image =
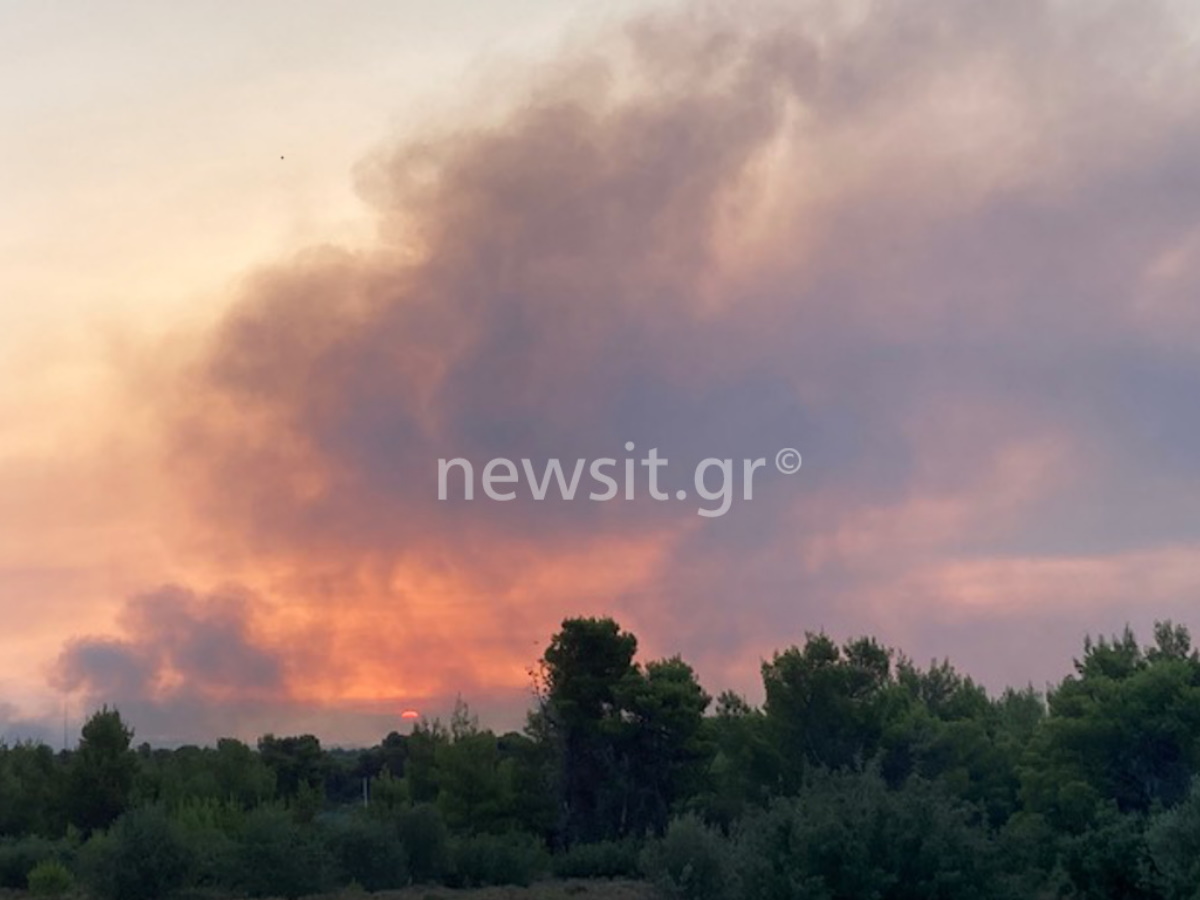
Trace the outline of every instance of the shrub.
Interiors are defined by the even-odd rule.
[[[1019,811],[1007,821],[997,835],[996,846],[1001,873],[1000,880],[1008,896],[1019,897],[1052,896],[1057,894],[1054,883],[1055,867],[1060,861],[1060,836],[1041,814]]]
[[[238,860],[238,844],[232,837],[217,829],[206,828],[202,829],[183,829],[183,834],[190,851],[190,867],[187,882],[190,886],[202,888],[227,887],[234,883]]]
[[[1138,813],[1119,814],[1113,804],[1100,811],[1090,828],[1063,841],[1061,856],[1063,867],[1073,886],[1073,896],[1085,900],[1092,898],[1158,896],[1194,898],[1196,894],[1194,881],[1177,894],[1168,883],[1161,886],[1166,888],[1163,895],[1145,890],[1143,868],[1148,854],[1145,837],[1146,817]]]
[[[16,889],[24,889],[27,885],[27,878],[32,869],[44,861],[51,860],[67,862],[69,858],[69,846],[64,842],[50,840],[38,837],[26,837],[16,840],[6,840],[0,843],[0,887]]]
[[[640,848],[635,841],[625,840],[575,844],[568,849],[555,855],[552,860],[552,871],[557,878],[636,878],[641,875]]]
[[[737,828],[734,862],[743,894],[766,900],[789,900],[795,896],[918,897],[928,900],[955,900],[960,897],[992,898],[999,893],[994,847],[973,809],[942,793],[935,785],[913,779],[895,791],[889,789],[875,770],[859,773],[814,772],[797,797],[774,802],[769,809],[746,817]]]
[[[408,867],[406,853],[394,829],[374,819],[353,815],[330,824],[327,834],[327,843],[338,866],[341,880],[355,882],[368,892],[404,886],[408,881]]]
[[[1190,900],[1195,896],[1196,886],[1200,884],[1200,777],[1193,780],[1191,790],[1186,799],[1173,809],[1157,813],[1150,821],[1146,834],[1147,851],[1151,880],[1167,900]]]
[[[209,798],[184,800],[171,814],[191,852],[192,867],[187,880],[190,886],[201,888],[227,887],[233,883],[236,864],[236,844],[234,837],[244,826],[245,813],[234,804]]]
[[[672,821],[663,838],[648,845],[643,854],[643,867],[647,876],[651,878],[667,896],[684,900],[716,900],[731,896],[732,886],[728,844],[720,834],[707,826],[696,817],[689,815]]]
[[[74,884],[74,880],[68,868],[58,860],[52,859],[44,859],[32,868],[28,876],[28,889],[32,895],[42,897],[57,897],[71,890]]]
[[[546,868],[546,853],[536,839],[528,835],[517,833],[500,836],[482,835],[457,839],[451,846],[451,865],[446,877],[447,885],[454,887],[477,887],[499,885],[512,885],[529,886]]]
[[[97,896],[110,900],[160,900],[182,887],[191,866],[190,851],[177,826],[163,811],[155,807],[146,807],[123,814],[108,833],[95,833],[84,847],[82,862],[85,882]]]
[[[409,873],[414,883],[428,883],[440,881],[448,869],[449,857],[449,839],[445,824],[437,808],[429,804],[420,804],[400,811],[396,820],[397,830],[408,861]]]
[[[231,884],[253,897],[282,896],[291,900],[302,895],[319,892],[327,886],[330,865],[324,847],[311,827],[301,826],[285,809],[262,807],[248,814],[235,848]]]

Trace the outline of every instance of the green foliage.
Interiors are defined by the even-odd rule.
[[[624,776],[627,783],[626,817],[635,824],[634,829],[661,832],[681,800],[696,795],[703,787],[714,749],[705,732],[703,716],[711,699],[698,683],[694,670],[678,657],[648,663],[642,675],[628,679],[621,692],[625,726],[621,736]]]
[[[82,865],[85,883],[95,895],[106,900],[160,900],[171,895],[184,885],[192,864],[191,850],[176,823],[157,807],[146,807],[123,814],[108,833],[95,833],[84,847]]]
[[[499,832],[511,830],[514,800],[513,765],[510,760],[501,760],[498,741],[491,732],[480,731],[466,704],[458,699],[448,739],[436,746],[434,756],[436,770],[437,804],[449,829],[463,832]]]
[[[407,854],[395,829],[377,819],[361,815],[351,815],[340,818],[327,827],[326,840],[340,875],[340,883],[353,882],[370,891],[398,888],[407,884],[409,879]]]
[[[312,823],[323,808],[325,799],[325,794],[322,788],[318,785],[306,782],[301,782],[295,793],[285,799],[286,806],[298,823]]]
[[[1016,898],[1034,897],[1047,892],[1049,887],[1065,876],[1059,869],[1059,835],[1044,817],[1038,814],[1021,811],[1012,816],[1002,827],[996,837],[997,851],[1004,895]]]
[[[391,820],[398,810],[411,804],[407,783],[404,779],[393,776],[389,770],[385,769],[369,781],[370,812],[372,815]]]
[[[134,797],[139,804],[156,803],[172,809],[186,803],[201,801],[219,802],[245,810],[272,800],[276,792],[275,774],[259,753],[240,741],[222,737],[215,748],[186,746],[171,750],[151,750],[147,745],[139,749],[137,773],[134,786]]]
[[[860,773],[812,771],[797,797],[774,801],[768,810],[751,815],[739,824],[736,834],[736,866],[743,895],[770,900],[798,897],[867,897],[929,899],[995,896],[994,852],[975,812],[928,782],[912,781],[893,791],[875,770]]]
[[[81,741],[72,761],[67,792],[70,821],[85,833],[107,827],[128,807],[138,760],[130,749],[133,733],[122,720],[118,711],[105,706],[91,717],[83,727]]]
[[[1145,835],[1147,851],[1147,882],[1157,888],[1165,900],[1193,900],[1200,891],[1200,778],[1193,778],[1189,794],[1183,803],[1173,809],[1158,813],[1149,822]]]
[[[217,888],[230,883],[235,864],[236,845],[235,836],[240,833],[246,815],[239,804],[233,801],[217,801],[210,798],[198,798],[184,801],[171,815],[191,852],[191,868],[188,878],[189,885],[201,888]]]
[[[67,843],[34,836],[15,839],[6,839],[0,843],[0,888],[21,889],[26,887],[28,875],[33,868],[46,861],[69,862],[71,849]]]
[[[895,681],[886,689],[879,760],[882,774],[893,787],[914,776],[937,782],[959,798],[983,808],[991,825],[1000,826],[1018,809],[1020,784],[1018,773],[1020,760],[1030,735],[1029,721],[1036,722],[1041,712],[1040,699],[1031,692],[1008,692],[997,704],[990,701],[982,688],[956,671],[948,662],[935,663],[923,671],[902,658],[895,667]]]
[[[633,660],[637,645],[636,637],[624,631],[611,619],[580,618],[565,620],[543,655],[540,673],[543,691],[544,733],[555,747],[560,760],[557,791],[562,812],[560,831],[565,843],[616,836],[624,803],[621,788],[625,785],[617,745],[623,726],[621,696],[639,676]]]
[[[477,887],[495,885],[529,885],[549,867],[544,848],[533,837],[519,833],[502,835],[476,835],[455,839],[450,846],[450,862],[445,882],[452,887]]]
[[[860,765],[876,753],[883,735],[886,690],[891,680],[891,654],[869,638],[852,641],[841,648],[824,634],[808,634],[804,648],[791,647],[763,664],[762,672],[766,696],[765,712],[784,765],[785,784],[795,789],[808,766],[836,769]]]
[[[707,820],[718,823],[727,829],[751,808],[764,806],[769,798],[780,786],[781,760],[770,734],[766,718],[760,710],[751,707],[737,694],[727,691],[718,697],[714,716],[705,720],[705,727],[713,754],[708,770],[705,786],[697,795],[694,804]]]
[[[436,757],[439,748],[451,740],[448,733],[438,721],[431,724],[419,723],[409,737],[405,767],[404,781],[410,802],[417,804],[435,803],[438,795],[438,774]]]
[[[219,799],[236,803],[245,810],[270,800],[276,793],[276,775],[266,760],[241,741],[229,738],[222,738],[217,743],[216,749],[212,753],[212,763]]]
[[[729,845],[718,832],[706,826],[696,816],[686,816],[672,821],[663,837],[648,844],[643,853],[643,869],[667,897],[683,900],[719,900],[733,896],[733,881]]]
[[[1023,797],[1028,808],[1046,815],[1058,829],[1078,834],[1092,825],[1104,801],[1114,802],[1120,812],[1146,813],[1157,805],[1170,807],[1184,799],[1193,775],[1200,769],[1200,657],[1191,649],[1187,629],[1159,622],[1154,647],[1141,649],[1131,631],[1110,640],[1086,641],[1084,658],[1076,663],[1076,672],[1049,695],[1049,715],[1033,735],[1027,760],[1021,771]]]
[[[550,870],[559,877],[610,878],[648,874],[670,897],[948,899],[953,898],[1197,898],[1200,882],[1200,657],[1184,627],[1160,622],[1148,647],[1130,633],[1086,643],[1073,673],[1044,697],[1028,687],[992,697],[945,661],[924,668],[867,638],[839,644],[820,634],[776,655],[762,667],[766,700],[761,709],[726,691],[713,708],[693,669],[679,657],[638,663],[636,639],[609,619],[569,619],[552,639],[540,664],[539,703],[522,735],[484,730],[461,700],[447,726],[435,721],[364,750],[324,749],[313,735],[263,737],[256,748],[228,738],[213,747],[131,748],[132,733],[116,710],[102,709],[87,721],[77,750],[58,754],[39,744],[0,745],[0,886],[52,895],[73,890],[62,876],[73,872],[91,897],[143,900],[189,890],[199,896],[298,896],[332,888],[387,890],[410,884],[522,885]]]
[[[378,745],[359,751],[355,774],[359,777],[375,778],[384,772],[390,773],[393,777],[400,778],[404,777],[408,752],[409,737],[393,731],[388,733]]]
[[[74,886],[74,879],[69,869],[60,861],[53,859],[44,859],[30,870],[27,881],[29,893],[37,897],[58,897],[70,891]]]
[[[1140,814],[1119,814],[1113,804],[1107,802],[1096,813],[1086,830],[1063,839],[1062,864],[1072,886],[1072,896],[1081,900],[1098,900],[1115,897],[1150,900],[1158,895],[1149,886],[1145,868],[1146,852],[1145,836],[1146,818]]]
[[[632,660],[638,643],[611,619],[567,619],[546,650],[540,666],[542,705],[530,722],[530,733],[553,746],[559,761],[556,790],[562,815],[557,835],[566,846],[577,841],[595,841],[648,830],[661,831],[677,802],[699,791],[712,758],[712,747],[706,738],[702,715],[711,700],[697,682],[693,669],[677,657],[647,664],[644,670]]]
[[[552,860],[552,871],[556,878],[637,878],[642,872],[640,859],[641,849],[638,843],[631,839],[576,844],[563,851],[555,854]]]
[[[331,866],[325,847],[314,828],[298,823],[290,813],[282,808],[262,807],[249,813],[237,843],[231,883],[252,897],[284,897],[289,899],[320,891],[328,886]]]
[[[497,743],[510,787],[511,818],[520,828],[549,840],[553,839],[558,821],[555,787],[557,783],[556,756],[551,742],[528,735],[511,732],[498,737]]]
[[[396,818],[397,831],[407,856],[411,878],[416,883],[429,883],[439,881],[449,868],[449,835],[444,822],[437,808],[429,804],[419,804],[414,807],[402,810]]]
[[[578,618],[565,620],[544,654],[542,671],[547,698],[553,703],[555,716],[568,728],[595,729],[618,709],[617,695],[622,685],[634,675],[633,658],[637,648],[637,640],[633,635],[622,631],[617,623],[611,619]]]
[[[0,743],[0,835],[19,835],[38,834],[46,836],[60,833],[65,824],[64,787],[59,764],[50,748],[46,745],[23,742],[10,747]]]
[[[325,779],[331,768],[329,759],[323,753],[319,740],[312,735],[289,737],[279,737],[269,734],[261,737],[258,743],[259,756],[262,762],[274,775],[278,795],[283,798],[294,798],[304,789],[319,789],[323,787]]]

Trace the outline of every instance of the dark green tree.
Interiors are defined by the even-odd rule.
[[[44,744],[19,743],[11,747],[0,744],[0,836],[34,834],[48,836],[60,833],[64,824],[63,809],[63,783],[59,766],[52,750]]]
[[[751,808],[764,806],[770,796],[780,790],[781,761],[769,731],[765,715],[734,692],[726,691],[717,698],[714,715],[705,719],[705,728],[714,751],[704,792],[698,804],[707,819],[727,829]]]
[[[1143,650],[1130,629],[1110,640],[1086,641],[1083,659],[1076,661],[1076,673],[1066,678],[1048,697],[1049,713],[1035,734],[1022,769],[1022,792],[1028,808],[1048,816],[1056,827],[1074,833],[1089,827],[1104,803],[1114,803],[1118,811],[1146,813],[1156,806],[1172,807],[1186,796],[1192,776],[1200,770],[1200,659],[1191,648],[1187,629],[1167,623],[1156,625],[1156,644]]]
[[[192,864],[192,850],[185,841],[179,826],[158,807],[151,806],[133,810],[121,816],[109,833],[95,835],[85,849],[83,866],[87,880],[94,893],[105,900],[161,900],[183,886]]]
[[[276,794],[276,775],[260,754],[256,754],[247,744],[232,738],[218,739],[216,750],[211,752],[210,758],[219,798],[233,802],[248,810],[271,799]]]
[[[235,887],[252,897],[276,897],[293,898],[317,892],[328,886],[334,863],[328,849],[312,826],[297,823],[295,817],[278,808],[262,807],[248,814],[244,827],[238,837],[232,878]]]
[[[90,717],[83,727],[80,744],[71,761],[68,780],[67,805],[71,823],[86,833],[109,826],[128,808],[137,767],[137,758],[130,748],[134,730],[125,725],[118,711],[105,706]]]
[[[883,735],[887,687],[892,683],[891,654],[872,639],[862,638],[839,647],[825,634],[808,634],[804,648],[793,647],[778,654],[762,668],[766,697],[765,712],[783,764],[787,788],[796,789],[808,765],[836,769],[860,766],[876,754]]]
[[[513,764],[501,758],[498,742],[493,732],[479,729],[477,720],[463,701],[459,699],[451,722],[449,740],[439,744],[435,752],[437,792],[437,803],[449,828],[461,833],[484,832],[497,833],[512,829],[514,820]]]
[[[1147,852],[1147,881],[1157,889],[1166,900],[1194,900],[1200,890],[1200,795],[1200,778],[1194,778],[1188,795],[1182,803],[1172,809],[1159,812],[1150,820],[1145,837]]]
[[[530,727],[532,733],[540,733],[553,743],[558,761],[557,781],[560,810],[559,835],[566,843],[614,836],[620,831],[627,804],[624,775],[618,755],[619,740],[625,727],[621,699],[629,695],[640,675],[633,661],[638,641],[611,619],[579,618],[566,620],[547,648],[540,665],[541,707]]]
[[[268,733],[258,740],[259,758],[274,774],[278,796],[285,798],[296,798],[303,790],[323,792],[325,780],[331,769],[330,761],[322,750],[319,740],[312,735],[280,737]]]
[[[706,778],[715,750],[704,728],[704,715],[711,699],[700,685],[691,666],[677,657],[647,663],[643,677],[629,680],[623,689],[622,708],[626,710],[621,751],[625,780],[630,795],[622,824],[622,831],[636,833],[651,831],[661,833],[667,826],[672,810],[699,794],[706,785]]]
[[[404,776],[404,780],[410,801],[419,804],[436,802],[438,793],[437,755],[440,748],[450,741],[450,734],[440,721],[435,720],[431,723],[419,722],[408,739]]]
[[[830,898],[878,898],[882,900],[951,900],[999,897],[995,854],[987,832],[973,809],[930,782],[913,778],[898,789],[890,789],[874,767],[868,766],[864,771],[810,769],[795,798],[776,798],[767,810],[751,812],[735,829],[737,865],[742,896],[773,900],[790,900],[797,897]]]

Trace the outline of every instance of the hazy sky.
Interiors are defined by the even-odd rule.
[[[756,695],[760,659],[813,630],[874,634],[921,659],[947,656],[992,688],[1061,678],[1085,635],[1170,617],[1195,626],[1200,564],[1200,50],[1189,4],[1140,2],[610,3],[543,1],[392,3],[0,3],[0,677],[0,732],[42,734],[66,697],[74,716],[101,702],[119,703],[144,739],[169,741],[308,729],[336,742],[375,741],[409,705],[437,713],[460,692],[495,725],[519,723],[532,663],[564,615],[612,613],[641,637],[644,656],[683,653],[713,693],[728,686]],[[667,457],[680,484],[701,457],[767,457],[754,497],[715,519],[695,515],[695,501],[437,501],[437,458],[624,458],[626,440]],[[801,473],[782,477],[769,462],[786,445],[805,454]]]

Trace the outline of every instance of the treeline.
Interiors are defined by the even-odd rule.
[[[180,894],[294,897],[353,884],[370,891],[413,883],[522,884],[544,876],[650,877],[671,897],[768,900],[799,898],[1195,898],[1200,886],[1200,657],[1184,627],[1161,622],[1145,647],[1132,634],[1086,642],[1072,674],[1044,696],[1030,688],[993,697],[946,662],[924,668],[867,637],[840,645],[818,633],[762,664],[766,702],[758,709],[731,692],[710,699],[689,664],[677,658],[638,664],[636,639],[610,619],[572,619],[553,637],[536,670],[538,701],[523,733],[496,734],[481,727],[462,703],[448,723],[423,724],[362,751],[327,750],[313,736],[263,737],[254,748],[235,740],[169,750],[139,746],[117,710],[102,709],[85,724],[77,750],[56,753],[43,744],[0,747],[0,885],[51,895],[78,889],[105,900],[148,900]]]

